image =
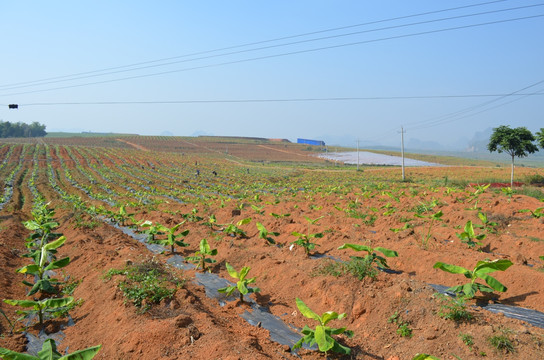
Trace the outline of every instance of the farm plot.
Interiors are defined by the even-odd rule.
[[[16,322],[18,306],[0,303],[0,347],[24,352],[27,339],[17,330],[25,327],[30,334],[63,332],[58,349],[74,351],[101,344],[96,359],[128,359],[191,358],[207,359],[326,358],[333,350],[350,349],[347,358],[410,359],[420,352],[442,358],[541,358],[544,353],[544,329],[485,310],[481,305],[497,303],[544,312],[544,260],[543,215],[542,191],[532,188],[535,197],[520,195],[519,191],[488,188],[483,180],[508,178],[508,169],[456,168],[410,169],[411,182],[396,182],[396,169],[367,169],[363,172],[251,166],[226,160],[221,156],[204,156],[119,148],[108,148],[54,144],[11,144],[0,147],[0,155],[9,161],[0,169],[3,179],[13,173],[13,195],[2,211],[0,252],[3,299],[37,301],[73,298],[59,310],[44,314],[43,325],[34,318]],[[65,238],[48,261],[62,261],[54,272],[37,278],[50,283],[49,292],[29,294],[35,286],[34,278],[20,271],[33,261],[24,255],[42,248],[29,239],[37,230],[28,225],[41,213],[36,209],[50,209],[52,242]],[[293,343],[273,342],[264,322],[248,321],[259,307],[297,332],[307,325],[306,337],[315,335],[323,354],[315,347],[292,350]],[[234,284],[233,297],[211,296],[196,280],[204,270]],[[454,299],[437,294],[431,285],[453,287],[469,283],[460,289],[470,297]],[[466,279],[459,267],[474,271],[474,278]],[[523,169],[519,176],[533,175],[540,170]],[[190,269],[188,260],[201,266]],[[479,185],[464,187],[468,181]]]

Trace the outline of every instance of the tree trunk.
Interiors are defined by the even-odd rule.
[[[514,155],[512,155],[511,173],[511,187],[513,190],[513,186],[514,172]]]

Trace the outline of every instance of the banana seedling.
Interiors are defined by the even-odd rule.
[[[203,224],[210,227],[210,229],[213,229],[213,227],[218,225],[217,222],[216,216],[213,214],[211,214],[206,222],[204,223]]]
[[[366,251],[368,254],[364,257],[351,257],[354,258],[364,260],[370,260],[370,263],[376,263],[378,268],[385,268],[389,269],[387,261],[384,257],[377,254],[376,252],[381,252],[384,256],[389,257],[398,257],[398,253],[396,251],[388,249],[381,247],[375,247],[373,248],[369,246],[364,245],[345,243],[337,249],[345,249],[350,248],[356,251]]]
[[[159,224],[159,231],[166,233],[167,237],[166,239],[155,239],[154,242],[164,246],[170,246],[171,250],[171,253],[175,253],[175,249],[174,246],[177,245],[181,247],[186,247],[190,245],[180,240],[176,239],[187,236],[189,234],[189,230],[182,231],[178,234],[175,234],[179,227],[185,223],[184,221],[170,228]]]
[[[281,234],[277,232],[271,232],[266,229],[262,223],[257,222],[256,225],[259,231],[259,238],[266,240],[268,244],[273,244],[277,243],[275,241],[270,235],[274,236],[278,236]]]
[[[185,259],[187,260],[196,264],[197,264],[196,269],[202,268],[203,271],[206,271],[206,264],[216,263],[216,260],[205,257],[208,256],[217,256],[217,249],[211,249],[206,239],[202,239],[199,245],[200,251],[196,251],[194,256],[188,257]]]
[[[122,226],[126,225],[127,218],[128,219],[132,218],[134,214],[126,212],[126,205],[121,205],[118,212],[113,214],[113,220],[115,221]]]
[[[264,210],[263,210],[265,206],[264,205],[262,206],[258,206],[251,204],[252,209],[257,213],[257,214],[262,215],[264,214]]]
[[[224,233],[228,235],[237,236],[244,238],[248,237],[247,236],[246,232],[244,230],[240,229],[240,226],[247,224],[251,222],[251,218],[246,218],[237,222],[236,225],[232,224],[227,224],[223,230]]]
[[[511,260],[500,259],[492,261],[478,261],[475,268],[471,271],[462,267],[441,262],[435,263],[433,267],[454,274],[463,274],[466,278],[470,279],[470,282],[466,284],[452,287],[447,290],[459,294],[469,299],[474,297],[477,291],[486,292],[490,293],[494,291],[505,292],[508,288],[494,278],[489,275],[489,273],[497,271],[504,271],[509,268],[512,264]],[[478,278],[484,280],[489,286],[484,285],[476,282]]]
[[[461,242],[465,243],[471,248],[475,247],[476,245],[480,246],[484,245],[479,241],[484,239],[486,236],[486,234],[481,234],[477,235],[475,234],[473,225],[471,221],[469,220],[466,224],[462,233],[456,233],[457,237],[461,240]]]
[[[0,358],[7,360],[89,360],[93,359],[100,349],[101,345],[96,346],[74,352],[63,356],[62,354],[57,351],[56,345],[54,339],[46,339],[43,344],[41,349],[36,356],[20,353],[3,348],[0,347]]]
[[[532,217],[537,218],[539,218],[544,217],[544,207],[539,207],[533,211],[529,209],[523,209],[518,211],[521,213],[530,212]]]
[[[292,214],[289,213],[282,214],[270,213],[270,214],[270,215],[277,219],[288,217]]]
[[[222,293],[226,293],[227,296],[230,296],[234,291],[234,290],[238,289],[240,296],[240,301],[244,302],[243,296],[249,293],[253,293],[260,292],[260,289],[256,287],[248,287],[247,285],[256,282],[256,277],[246,279],[247,275],[250,271],[250,267],[243,267],[239,273],[235,271],[235,270],[230,264],[226,263],[225,265],[230,276],[239,280],[235,286],[234,285],[218,289],[218,292]]]
[[[496,232],[495,228],[498,224],[489,220],[487,215],[483,212],[479,212],[477,217],[481,220],[482,224],[483,225],[474,225],[475,227],[484,228],[487,232],[491,233],[495,233]]]
[[[293,245],[298,245],[303,247],[305,251],[306,256],[309,256],[311,250],[313,250],[318,244],[312,242],[312,240],[317,238],[321,238],[325,235],[322,233],[310,233],[310,225],[315,225],[320,219],[324,217],[324,216],[319,217],[315,219],[311,219],[306,216],[304,216],[308,223],[307,233],[305,234],[297,232],[292,232],[292,235],[297,237],[296,241],[292,242]]]
[[[345,313],[339,314],[335,312],[331,311],[326,312],[320,316],[311,310],[303,301],[296,297],[296,303],[298,308],[302,315],[308,318],[316,320],[319,323],[314,330],[305,325],[301,332],[304,336],[293,346],[293,350],[299,348],[304,344],[308,344],[310,347],[317,344],[320,351],[326,353],[330,351],[341,354],[349,355],[351,352],[351,348],[341,345],[332,335],[336,335],[345,334],[346,336],[351,338],[353,336],[353,332],[344,327],[338,329],[327,326],[327,323],[333,320],[340,320],[345,317]]]
[[[74,299],[73,297],[68,297],[64,298],[54,298],[41,300],[37,301],[27,300],[15,300],[5,299],[4,302],[10,305],[16,306],[20,306],[24,308],[33,308],[29,310],[17,310],[16,313],[23,316],[16,320],[21,320],[26,317],[32,315],[38,315],[39,324],[43,327],[44,317],[49,313],[53,313],[57,312],[61,310],[72,303]]]
[[[39,291],[47,293],[56,293],[54,286],[60,282],[51,280],[46,274],[47,271],[62,268],[68,265],[71,260],[67,257],[58,260],[54,260],[54,253],[56,253],[56,249],[62,246],[67,239],[63,235],[58,239],[43,245],[39,250],[34,251],[31,255],[35,259],[35,264],[27,265],[16,270],[20,273],[32,275],[38,278],[34,284],[26,281],[22,283],[32,288],[26,296],[31,296]]]
[[[148,241],[152,242],[155,240],[155,236],[163,234],[161,231],[162,228],[160,224],[156,224],[154,225],[151,221],[147,220],[143,222],[139,225],[143,228],[147,229],[143,231],[148,235]]]

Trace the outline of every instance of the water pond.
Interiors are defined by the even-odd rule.
[[[359,164],[364,165],[377,165],[400,166],[402,165],[402,158],[400,157],[374,153],[365,151],[359,151]],[[330,152],[328,153],[323,153],[318,155],[318,157],[333,161],[338,161],[347,164],[357,164],[357,152]],[[405,158],[405,166],[444,166],[439,164]]]

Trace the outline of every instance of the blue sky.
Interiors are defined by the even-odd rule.
[[[544,51],[542,44],[544,25],[544,14],[544,2],[519,0],[489,1],[484,5],[439,12],[446,9],[486,3],[482,1],[304,1],[127,1],[50,1],[0,2],[0,32],[4,34],[0,59],[0,119],[5,121],[42,122],[50,130],[139,133],[157,135],[167,131],[173,135],[214,134],[296,139],[300,137],[324,139],[330,143],[354,144],[358,137],[363,144],[396,145],[400,143],[400,127],[404,125],[406,142],[436,142],[443,146],[463,147],[475,132],[502,125],[525,126],[534,132],[544,126]],[[527,96],[405,99],[416,96],[484,95],[510,94],[534,84],[519,94],[534,94]],[[356,100],[248,102],[244,100],[291,100],[308,99],[365,98]],[[133,102],[161,102],[165,101],[205,101],[200,103],[138,104]],[[208,51],[258,42],[259,44],[212,52]],[[7,110],[8,103],[21,103],[19,110]],[[116,73],[87,72],[115,68]],[[104,102],[129,102],[122,104],[88,104]],[[292,38],[262,43],[269,39]],[[466,15],[474,16],[441,20]],[[437,13],[406,17],[429,12]]]

